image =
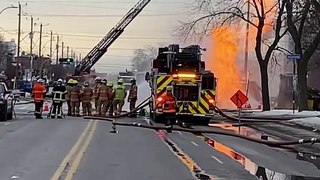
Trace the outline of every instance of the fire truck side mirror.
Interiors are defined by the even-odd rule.
[[[145,77],[145,79],[148,83],[150,80],[150,76],[149,72],[146,72]]]

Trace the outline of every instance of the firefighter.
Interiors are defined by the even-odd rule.
[[[98,105],[98,91],[99,87],[101,84],[102,79],[100,77],[96,77],[95,80],[94,92],[93,99],[94,97],[95,109],[97,113]]]
[[[100,116],[105,116],[106,114],[107,108],[108,110],[109,98],[109,88],[106,86],[107,80],[103,79],[101,82],[101,84],[98,90],[98,101],[99,99],[98,108],[97,115]]]
[[[131,113],[135,108],[135,106],[137,99],[137,94],[138,88],[136,84],[136,81],[133,77],[130,81],[131,82],[131,86],[129,91],[128,102],[130,103],[129,108]],[[128,116],[135,117],[136,117],[137,114],[136,113],[132,113],[132,114]]]
[[[167,125],[171,125],[172,126],[175,120],[177,108],[176,103],[176,99],[172,92],[173,89],[172,86],[167,86],[166,88],[166,92],[159,97],[161,100],[157,105],[157,107],[162,107],[162,111],[167,117],[168,118],[166,122]]]
[[[53,88],[52,92],[53,94],[53,102],[52,106],[53,106],[51,113],[51,118],[55,118],[56,115],[58,119],[62,119],[62,105],[65,100],[66,91],[66,87],[63,85],[63,81],[64,80],[60,79],[57,81],[57,85]]]
[[[34,86],[32,90],[32,94],[34,99],[35,107],[35,112],[34,112],[36,119],[42,119],[42,111],[46,89],[44,85],[44,80],[40,79],[38,79],[36,84]]]
[[[68,111],[67,115],[70,116],[71,116],[71,106],[70,99],[71,91],[73,84],[74,79],[73,81],[73,79],[69,79],[67,82],[66,91],[67,91],[66,100],[67,101]]]
[[[113,98],[114,100],[113,93],[113,82],[108,82],[107,85],[109,93],[109,99],[107,112],[109,112],[109,116],[113,116]]]
[[[79,112],[80,104],[80,95],[81,89],[78,85],[78,81],[76,80],[74,80],[73,83],[73,85],[70,91],[70,95],[71,111],[71,116],[81,117],[80,116]]]
[[[117,84],[113,91],[114,100],[113,101],[113,110],[114,110],[116,115],[120,115],[122,111],[122,108],[124,104],[124,100],[127,94],[125,90],[125,88],[123,84],[124,83],[123,79],[119,79]]]
[[[87,116],[85,115],[91,116],[92,105],[91,102],[93,95],[93,90],[88,86],[90,86],[89,82],[84,82],[84,87],[81,92],[81,96],[83,112],[83,116]]]

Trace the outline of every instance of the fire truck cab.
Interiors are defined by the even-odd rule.
[[[150,104],[150,117],[157,122],[163,122],[166,118],[166,114],[164,111],[160,101],[164,98],[160,98],[166,91],[166,86],[172,86],[172,92],[176,100],[176,118],[183,121],[200,124],[208,124],[214,112],[216,89],[216,80],[212,72],[205,70],[205,63],[201,59],[201,49],[199,45],[193,45],[181,48],[176,43],[164,48],[160,48],[156,59],[152,61],[152,66],[151,73],[146,75],[146,79],[149,83],[151,90],[152,98]]]

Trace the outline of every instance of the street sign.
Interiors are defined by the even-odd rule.
[[[288,56],[287,54],[287,59],[292,60],[296,60],[301,59],[301,55],[299,54],[289,54]]]
[[[248,97],[240,90],[238,90],[230,99],[237,107],[238,108],[240,109],[248,100]]]

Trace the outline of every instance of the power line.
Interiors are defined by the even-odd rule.
[[[123,37],[119,37],[119,39],[139,39],[146,40],[150,39],[151,40],[168,40],[172,38],[166,37],[151,37],[135,36],[121,36]],[[66,36],[75,37],[92,38],[102,38],[105,36],[103,35],[98,35],[82,34],[75,34],[63,33],[59,33],[59,35]],[[39,31],[35,31],[35,33],[39,33]],[[48,34],[48,35],[51,33],[42,33],[44,34]]]
[[[117,17],[123,17],[123,13],[122,15],[115,15],[97,14],[33,14],[34,16],[43,17],[75,17],[92,18],[108,17],[112,18]],[[182,14],[173,13],[175,14],[148,14],[138,16],[140,17],[152,17],[169,16],[177,16]]]
[[[41,1],[29,0],[24,0],[20,1],[15,1],[18,2],[35,3],[61,3],[63,4],[68,3],[85,4],[134,4],[134,2],[126,1],[111,1],[107,2],[97,1],[84,1],[70,0],[56,1],[52,0],[46,1],[39,0]],[[183,4],[183,2],[179,1],[166,1],[162,2],[153,2],[153,4]]]

